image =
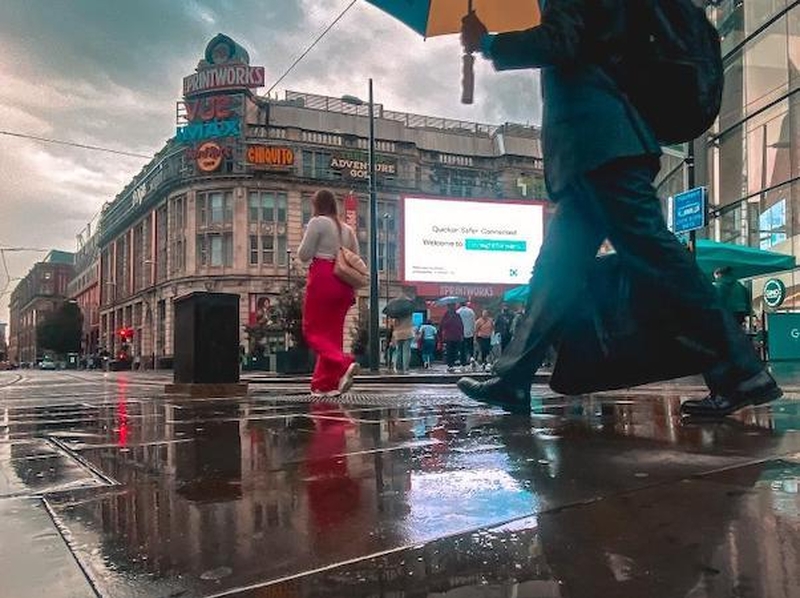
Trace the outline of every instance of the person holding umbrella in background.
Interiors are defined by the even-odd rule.
[[[412,315],[414,310],[414,302],[404,296],[389,301],[382,312],[392,319],[391,335],[387,335],[387,342],[392,344],[394,355],[394,368],[396,372],[403,374],[408,372],[410,366],[411,346],[411,341],[414,337],[414,332]]]

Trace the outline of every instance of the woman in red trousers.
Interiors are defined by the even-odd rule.
[[[343,246],[358,253],[358,245],[354,230],[339,220],[336,199],[330,190],[322,189],[313,196],[313,215],[308,224],[297,254],[302,262],[310,262],[303,313],[303,334],[310,347],[318,355],[311,383],[312,394],[319,396],[336,396],[350,389],[359,368],[352,356],[343,352],[344,323],[347,312],[354,302],[354,289],[334,275],[334,263],[340,247]]]

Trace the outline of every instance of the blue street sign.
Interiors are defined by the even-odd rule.
[[[675,234],[680,234],[705,227],[707,223],[707,212],[706,208],[707,200],[707,189],[704,187],[697,187],[682,193],[676,194],[673,198],[672,223],[672,229]]]

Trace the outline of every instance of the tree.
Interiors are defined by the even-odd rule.
[[[65,302],[55,311],[49,314],[37,327],[37,344],[40,349],[48,350],[60,355],[80,351],[83,322],[83,316],[77,304],[70,302]]]

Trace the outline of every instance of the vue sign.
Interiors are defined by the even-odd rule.
[[[214,120],[225,120],[234,116],[232,96],[228,95],[223,95],[194,100],[187,100],[183,102],[186,112],[186,118],[190,123],[201,122],[208,122]]]

